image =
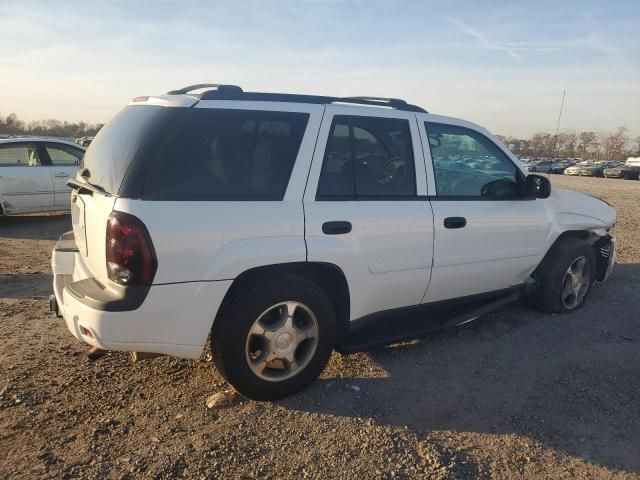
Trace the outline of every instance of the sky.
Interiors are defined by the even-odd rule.
[[[339,0],[259,1],[62,1],[0,0],[0,116],[15,112],[24,120],[55,119],[104,123],[134,96],[161,93],[195,83],[231,83],[248,90],[345,96],[360,95],[403,98],[432,112],[472,120],[499,134],[527,137],[536,131],[555,131],[563,90],[567,89],[560,131],[609,131],[625,125],[632,137],[640,136],[640,4],[639,0],[502,2],[498,1],[343,1]]]

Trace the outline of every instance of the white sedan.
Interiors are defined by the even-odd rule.
[[[0,139],[0,215],[58,210],[68,210],[70,206],[70,190],[66,183],[68,179],[74,176],[84,155],[85,149],[73,143],[49,138],[24,137]]]

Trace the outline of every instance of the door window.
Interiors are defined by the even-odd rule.
[[[416,195],[415,171],[410,129],[408,120],[357,116],[334,116],[328,140],[317,192],[317,200],[344,199],[348,200],[383,199],[400,199]]]
[[[66,165],[80,165],[80,162],[85,152],[72,146],[49,144],[44,145],[53,165],[57,165],[61,166]]]
[[[29,144],[13,145],[9,144],[9,145],[0,146],[0,166],[38,166],[41,164],[37,149],[34,144]]]
[[[518,176],[515,164],[490,140],[478,132],[467,128],[444,124],[425,122],[435,175],[437,195],[448,197],[477,197],[495,200],[516,198],[518,193]]]

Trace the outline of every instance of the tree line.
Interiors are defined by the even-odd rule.
[[[574,132],[562,132],[557,135],[543,132],[534,133],[530,139],[520,139],[509,136],[496,135],[514,154],[523,157],[578,158],[585,160],[624,160],[632,156],[640,156],[640,137],[631,140],[625,127],[621,127],[611,132],[597,133],[592,131]]]
[[[624,160],[631,156],[640,156],[640,137],[631,140],[625,127],[621,127],[614,131],[603,133],[597,133],[592,131],[574,132],[563,132],[556,135],[544,132],[535,133],[528,139],[521,139],[510,136],[496,135],[514,154],[524,157],[576,158],[602,160]],[[0,116],[0,134],[8,134],[71,137],[94,136],[104,124],[90,124],[86,122],[70,122],[51,119],[26,122],[20,119],[14,112],[6,117]]]
[[[26,122],[20,119],[14,112],[5,117],[0,114],[0,134],[34,135],[41,136],[74,137],[94,136],[104,124],[91,124],[82,121],[78,122],[74,122],[62,121],[54,119],[41,120]]]

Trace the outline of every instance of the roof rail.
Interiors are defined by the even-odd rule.
[[[196,84],[192,85],[176,90],[167,91],[167,95],[173,95],[186,94],[192,91],[201,89],[206,88],[215,88],[219,91],[223,90],[228,91],[234,91],[240,93],[243,91],[242,88],[236,85],[214,84],[202,83],[204,84]]]
[[[320,104],[342,103],[373,106],[393,108],[398,110],[427,113],[423,108],[410,104],[403,100],[395,98],[388,98],[365,96],[337,97],[327,96],[295,94],[255,92],[244,92],[241,87],[234,85],[212,84],[197,84],[168,92],[169,95],[186,94],[195,90],[211,88],[198,95],[201,100],[236,100],[282,102]]]
[[[392,98],[361,96],[355,96],[353,97],[346,97],[340,98],[333,102],[360,104],[367,105],[391,107],[400,110],[428,113],[421,107],[407,103],[407,102],[401,99]]]

